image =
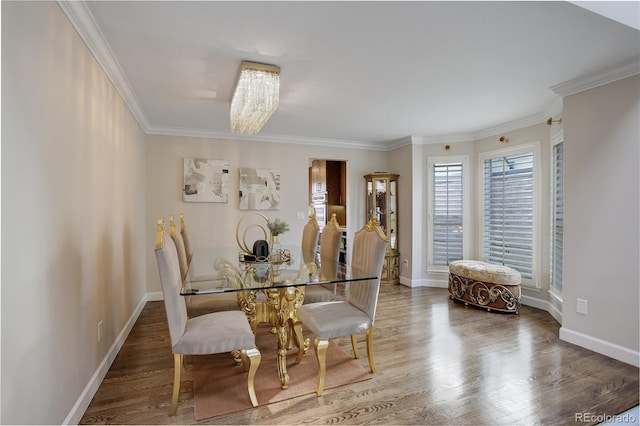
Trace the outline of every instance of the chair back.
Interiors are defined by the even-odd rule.
[[[189,235],[186,226],[184,219],[184,214],[182,212],[179,216],[180,220],[180,233],[182,237],[184,245],[187,261],[190,262],[193,254],[192,246],[191,244]]]
[[[378,276],[377,279],[365,281],[357,281],[349,283],[347,298],[348,302],[367,314],[374,324],[380,285],[380,279],[382,271],[386,249],[388,241],[382,230],[378,225],[377,221],[374,218],[361,229],[355,233],[353,244],[351,266],[352,264],[352,273],[356,276],[361,274]]]
[[[301,247],[302,251],[302,260],[305,265],[315,262],[315,255],[318,241],[319,231],[319,226],[316,220],[315,215],[311,215],[307,223],[304,227],[303,232]]]
[[[340,244],[342,233],[339,225],[336,219],[336,214],[332,214],[331,219],[323,229],[320,239],[320,256],[321,260],[320,271],[320,279],[327,280],[332,280],[337,278],[337,274],[339,258]]]
[[[169,219],[170,235],[173,241],[176,248],[179,263],[181,278],[185,279],[188,269],[189,262],[188,261],[184,243],[180,232],[178,232],[175,224],[173,215],[169,215]]]
[[[159,219],[157,224],[156,243],[155,253],[158,265],[163,294],[165,308],[169,329],[171,341],[173,346],[177,343],[184,333],[188,319],[185,301],[183,297],[179,294],[182,282],[177,252],[172,238],[166,238],[163,219]]]

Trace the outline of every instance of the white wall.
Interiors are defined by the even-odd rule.
[[[326,159],[347,161],[347,226],[350,240],[356,230],[364,225],[365,213],[365,181],[363,176],[371,172],[387,169],[387,152],[359,150],[303,145],[269,143],[262,141],[223,140],[169,136],[158,136],[148,135],[146,147],[147,169],[146,174],[147,212],[146,247],[148,292],[161,292],[156,261],[152,250],[155,239],[155,223],[158,217],[165,217],[165,223],[170,213],[177,217],[182,211],[194,247],[236,246],[235,234],[237,222],[249,211],[239,211],[239,168],[262,168],[279,170],[281,175],[281,210],[261,212],[271,218],[280,218],[290,224],[290,231],[280,236],[279,240],[284,244],[299,244],[303,227],[307,220],[308,204],[308,170],[311,159]],[[182,201],[183,161],[185,157],[229,160],[230,165],[229,203],[191,203]],[[305,219],[297,220],[297,212],[303,212]]]
[[[1,420],[3,424],[58,424],[63,423],[145,294],[145,236],[144,135],[123,102],[55,2],[2,2],[2,179]],[[97,343],[97,321],[104,321],[104,339]]]
[[[565,222],[563,326],[560,333],[561,338],[638,365],[639,337],[639,324],[640,198],[640,160],[640,76],[636,76],[570,96],[564,99]],[[588,315],[576,314],[577,298],[588,300]]]

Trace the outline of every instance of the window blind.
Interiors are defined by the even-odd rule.
[[[563,258],[563,203],[564,199],[563,190],[563,141],[553,146],[552,171],[552,186],[553,199],[552,224],[553,229],[552,244],[552,273],[551,282],[552,288],[562,294]]]
[[[433,168],[433,196],[432,227],[433,265],[448,266],[451,261],[463,259],[463,176],[462,163],[451,163],[447,164],[435,164]]]
[[[519,271],[523,278],[532,278],[533,272],[533,239],[534,205],[533,152],[509,156],[487,159],[484,164],[484,218],[483,229],[484,261],[509,266]]]

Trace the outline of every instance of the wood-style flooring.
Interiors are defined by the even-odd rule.
[[[451,301],[446,289],[382,286],[374,332],[374,346],[377,371],[373,379],[325,391],[322,397],[310,395],[205,420],[201,424],[371,424],[454,425],[533,425],[590,424],[582,421],[585,412],[594,416],[619,414],[639,404],[639,369],[558,339],[559,325],[547,312],[523,306],[520,315],[491,313]],[[173,363],[163,302],[148,302],[82,419],[80,424],[195,424],[191,359],[187,356],[177,414],[171,417],[167,416],[173,380]],[[360,363],[368,369],[363,335],[360,337]],[[349,339],[339,339],[338,343],[350,354],[351,350]],[[312,349],[304,356],[315,356]]]

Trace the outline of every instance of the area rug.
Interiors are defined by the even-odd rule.
[[[197,420],[247,409],[252,407],[247,390],[247,376],[241,365],[236,365],[230,354],[215,354],[217,355],[193,356],[194,376],[194,396],[195,416]],[[259,405],[264,405],[308,394],[315,393],[317,385],[317,363],[313,347],[313,337],[305,332],[305,338],[311,338],[311,346],[299,365],[295,363],[297,348],[288,352],[287,361],[287,371],[290,378],[289,387],[283,390],[280,386],[277,368],[277,337],[271,333],[268,326],[264,324],[257,328],[256,342],[262,358],[255,379],[255,390]],[[332,340],[331,340],[327,353],[327,369],[325,379],[325,390],[369,379],[373,376]],[[364,348],[360,348],[361,354]]]

